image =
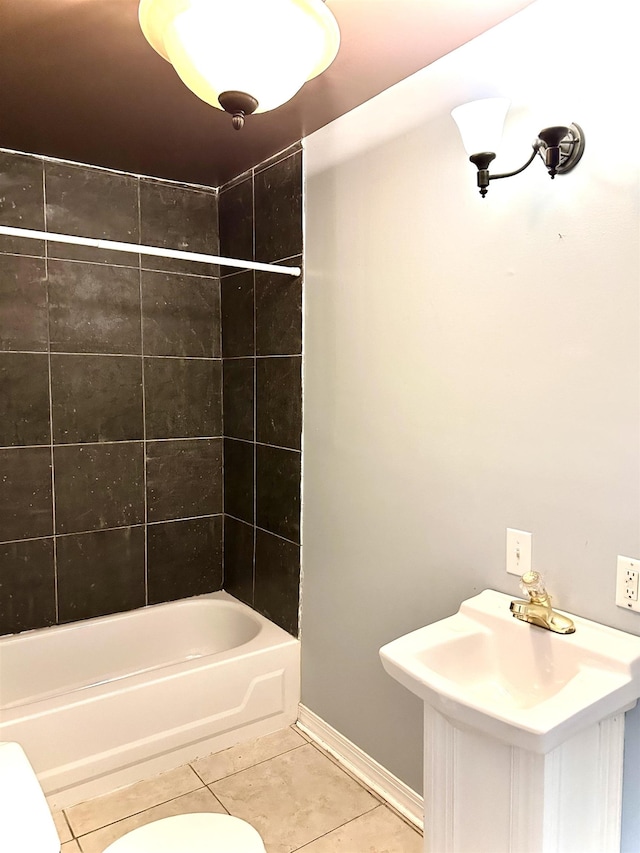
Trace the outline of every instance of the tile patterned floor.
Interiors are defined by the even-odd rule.
[[[167,816],[196,811],[228,813],[248,821],[260,832],[269,853],[422,853],[422,836],[375,795],[345,772],[337,763],[293,727],[212,755],[155,777],[58,812],[54,815],[62,844],[62,853],[102,853],[107,845],[133,828]]]

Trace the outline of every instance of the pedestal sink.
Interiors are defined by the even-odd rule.
[[[619,850],[624,729],[624,712],[632,708],[640,695],[640,638],[572,615],[577,631],[563,636],[514,619],[509,610],[511,597],[488,589],[463,603],[457,614],[413,632],[382,647],[380,654],[385,671],[424,701],[425,723],[424,756],[425,852],[442,853],[615,853]]]

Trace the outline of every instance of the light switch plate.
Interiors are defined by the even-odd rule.
[[[511,574],[521,576],[525,573],[531,570],[532,534],[528,532],[517,529],[507,528],[506,535],[506,571]]]

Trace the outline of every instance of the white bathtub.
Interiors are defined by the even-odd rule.
[[[300,641],[222,591],[198,597],[0,639],[0,741],[17,741],[24,747],[53,808],[61,808],[174,767],[245,740],[277,730],[296,721],[300,687]]]

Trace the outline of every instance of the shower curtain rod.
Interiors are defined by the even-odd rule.
[[[201,263],[211,263],[227,266],[297,276],[301,275],[301,268],[296,266],[288,266],[233,259],[212,255],[163,248],[101,239],[87,238],[0,225],[0,235],[19,237],[30,239],[37,239],[117,251],[137,253],[147,255],[185,260]]]

